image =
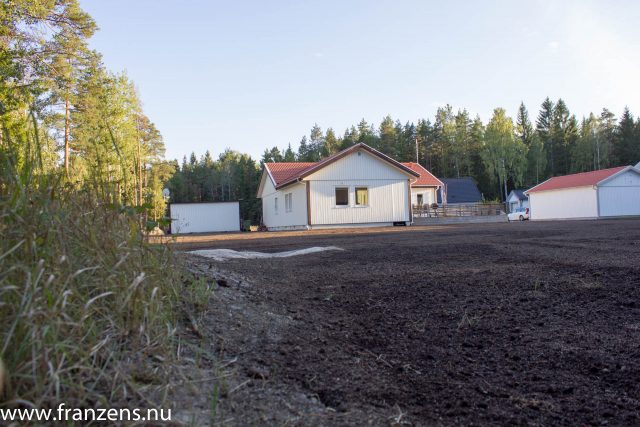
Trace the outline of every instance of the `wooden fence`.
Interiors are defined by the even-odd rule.
[[[413,205],[413,217],[453,217],[476,216],[489,216],[504,215],[506,211],[504,203],[478,203],[476,204],[467,204],[445,205],[441,205],[436,208],[429,205]]]

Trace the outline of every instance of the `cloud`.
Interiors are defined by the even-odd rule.
[[[316,52],[312,55],[317,58],[321,58],[325,55],[321,52]]]
[[[547,47],[548,47],[550,51],[555,52],[553,53],[557,52],[560,46],[560,44],[558,41],[552,40],[554,41],[550,41],[547,43]]]

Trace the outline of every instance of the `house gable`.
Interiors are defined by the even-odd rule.
[[[397,180],[401,179],[405,180],[417,178],[414,175],[384,160],[364,149],[358,149],[351,152],[309,174],[301,179],[310,181],[323,180],[339,180],[343,181],[366,180]]]
[[[636,186],[640,186],[640,171],[632,167],[629,167],[603,180],[598,183],[598,187],[621,187]]]

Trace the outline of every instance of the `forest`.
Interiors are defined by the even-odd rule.
[[[619,119],[607,108],[579,120],[569,110],[564,100],[553,101],[546,97],[536,117],[532,118],[523,102],[519,107],[514,121],[503,108],[496,108],[488,123],[483,123],[479,117],[471,118],[466,109],[456,111],[449,105],[438,108],[435,117],[414,122],[395,120],[388,114],[377,127],[363,119],[356,125],[351,126],[340,136],[331,127],[324,131],[315,123],[309,134],[302,137],[295,152],[290,144],[285,148],[273,147],[265,150],[259,165],[246,155],[227,150],[215,162],[208,151],[199,160],[193,152],[188,161],[185,155],[180,166],[175,160],[173,168],[176,172],[167,183],[172,192],[171,200],[176,202],[241,200],[242,215],[254,223],[260,220],[260,203],[255,198],[261,165],[266,162],[317,161],[357,143],[365,143],[400,161],[417,161],[439,177],[455,177],[470,176],[475,179],[486,200],[503,200],[512,189],[528,188],[553,176],[589,171],[623,165],[635,165],[640,159],[640,119],[636,120],[627,107]]]

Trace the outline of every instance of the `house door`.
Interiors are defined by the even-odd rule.
[[[417,204],[418,206],[422,206],[423,204],[423,194],[417,194]]]

